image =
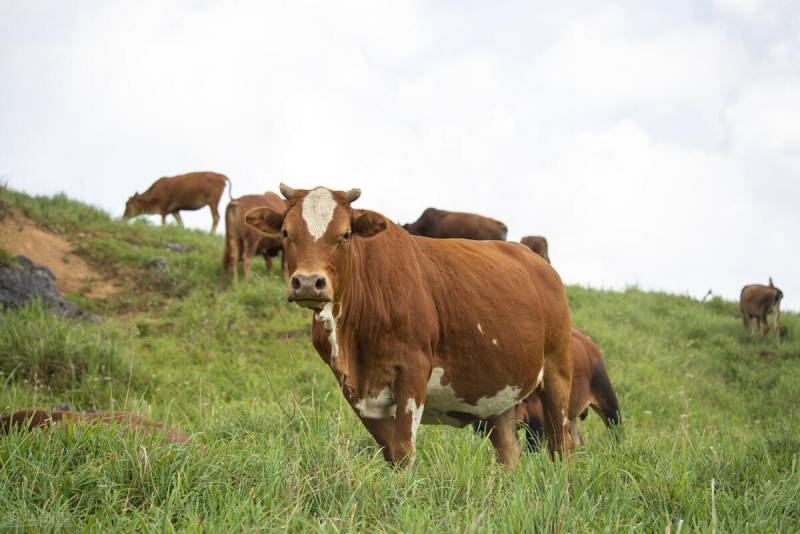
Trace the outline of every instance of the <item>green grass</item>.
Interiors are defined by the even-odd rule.
[[[11,313],[1,319],[3,355],[15,354],[17,364],[33,369],[40,354],[58,354],[87,362],[80,379],[49,387],[5,374],[0,395],[0,411],[69,402],[77,406],[128,410],[170,423],[195,434],[195,445],[167,445],[154,436],[88,425],[0,437],[0,529],[45,530],[289,530],[425,532],[494,532],[679,531],[762,532],[799,530],[800,452],[798,392],[800,388],[800,317],[784,313],[786,333],[780,344],[750,334],[742,328],[735,303],[716,300],[702,304],[684,297],[639,291],[611,292],[569,287],[573,320],[603,348],[624,413],[625,437],[617,446],[593,414],[580,427],[587,444],[568,464],[550,462],[544,453],[525,455],[515,473],[495,465],[490,444],[469,431],[423,425],[419,433],[417,462],[408,470],[390,469],[345,402],[331,374],[313,350],[308,334],[311,316],[285,303],[282,280],[263,275],[232,290],[220,281],[222,239],[200,232],[114,221],[101,212],[62,197],[34,198],[0,189],[0,201],[24,209],[31,218],[80,242],[83,255],[110,273],[130,277],[130,290],[96,307],[107,317],[98,324],[49,319],[37,308]],[[158,286],[142,266],[155,254],[167,257],[175,285]],[[176,254],[163,248],[170,241],[189,245],[190,251]]]

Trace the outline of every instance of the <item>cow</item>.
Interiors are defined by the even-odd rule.
[[[165,427],[162,423],[149,420],[127,412],[84,412],[65,410],[53,410],[33,409],[31,410],[20,410],[10,415],[0,416],[0,434],[8,434],[15,430],[30,430],[59,423],[64,424],[90,423],[117,424],[132,430],[143,430],[152,431],[162,435],[167,441],[175,443],[187,443],[192,439],[189,435],[171,427]]]
[[[769,285],[753,284],[745,286],[742,290],[740,296],[740,310],[744,327],[751,330],[755,327],[765,337],[770,329],[767,318],[771,313],[775,312],[775,332],[776,338],[780,338],[780,306],[784,293],[774,285],[770,276]]]
[[[172,177],[162,177],[157,180],[143,193],[136,193],[127,200],[123,218],[127,220],[140,214],[161,214],[162,225],[166,223],[166,216],[172,214],[178,224],[183,227],[183,222],[179,212],[183,210],[197,210],[209,205],[213,220],[211,234],[216,232],[220,217],[218,210],[219,201],[225,188],[226,181],[230,185],[230,180],[224,175],[211,172],[194,172]],[[228,195],[232,198],[230,187]]]
[[[276,234],[269,236],[245,223],[244,216],[247,212],[257,207],[268,207],[281,212],[286,209],[286,203],[280,196],[272,192],[267,192],[262,195],[246,195],[230,201],[226,209],[225,222],[226,239],[223,260],[223,268],[226,273],[232,271],[232,280],[235,285],[238,281],[238,264],[241,258],[243,272],[245,279],[249,278],[250,272],[250,258],[257,253],[262,255],[266,263],[267,271],[271,274],[272,264],[272,257],[277,256],[282,250],[281,238]]]
[[[548,263],[518,243],[426,238],[411,235],[379,213],[352,208],[361,190],[334,191],[324,187],[298,191],[281,183],[280,190],[289,203],[284,212],[259,207],[246,214],[246,221],[266,234],[281,232],[288,276],[287,300],[312,311],[312,343],[324,362],[329,365],[352,409],[378,444],[389,464],[403,466],[413,462],[419,424],[441,424],[463,427],[479,419],[488,420],[497,461],[514,469],[520,454],[514,421],[515,405],[544,380],[542,399],[550,456],[567,456],[573,447],[566,429],[571,378],[570,319],[565,291],[558,274]]]
[[[459,238],[475,240],[506,240],[507,228],[505,224],[499,221],[479,215],[470,213],[454,212],[432,208],[427,208],[415,222],[403,225],[403,228],[413,235],[435,238]]]
[[[548,251],[548,244],[547,239],[541,236],[526,236],[521,239],[520,242],[545,259],[549,264],[550,262]]]

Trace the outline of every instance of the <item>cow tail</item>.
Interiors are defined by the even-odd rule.
[[[232,190],[232,183],[230,179],[226,176],[224,176],[226,183],[227,181],[228,186],[229,200],[233,201]]]
[[[776,300],[775,311],[776,315],[775,319],[776,325],[776,339],[780,340],[780,333],[781,329],[780,322],[780,307],[783,296],[782,291],[776,288]]]

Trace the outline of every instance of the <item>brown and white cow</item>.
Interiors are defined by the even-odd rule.
[[[491,437],[499,462],[514,467],[520,458],[514,418],[515,406],[544,379],[544,416],[551,454],[570,452],[572,443],[566,430],[571,377],[570,322],[565,290],[557,273],[544,260],[519,244],[496,241],[440,240],[413,236],[377,212],[351,208],[361,191],[332,191],[323,187],[298,191],[280,184],[289,206],[283,213],[262,207],[247,213],[246,221],[266,233],[281,232],[289,277],[288,300],[313,311],[312,342],[323,360],[330,366],[352,408],[380,446],[388,462],[399,465],[413,459],[418,424],[444,424],[461,427],[484,418],[493,430]]]
[[[459,238],[475,240],[505,240],[507,235],[507,228],[505,224],[494,219],[471,213],[454,212],[432,208],[427,208],[416,222],[403,225],[403,228],[413,235],[423,236],[433,238]]]
[[[226,176],[212,172],[195,172],[171,177],[162,177],[155,182],[143,193],[136,193],[127,200],[126,206],[123,218],[127,219],[142,214],[161,214],[162,226],[166,221],[166,216],[172,214],[179,225],[183,227],[183,222],[179,212],[183,210],[197,210],[209,205],[212,215],[213,221],[211,233],[215,233],[220,217],[218,210],[219,201],[225,188],[225,183],[230,181]]]
[[[49,411],[41,409],[34,409],[30,410],[22,410],[6,416],[0,416],[0,434],[9,434],[13,429],[32,430],[36,428],[56,424],[67,424],[90,423],[117,424],[132,430],[144,430],[159,433],[168,441],[176,443],[187,443],[192,439],[189,435],[171,427],[165,427],[162,423],[149,420],[127,412],[81,412],[65,410],[57,410]]]
[[[780,306],[783,296],[783,292],[774,286],[772,278],[769,278],[769,285],[753,284],[745,286],[741,291],[740,300],[740,309],[744,326],[749,329],[756,328],[765,337],[769,330],[768,317],[771,313],[775,313],[775,336],[780,337]]]
[[[569,431],[575,445],[582,445],[583,441],[577,429],[577,418],[584,419],[588,416],[588,409],[591,408],[601,417],[608,428],[613,428],[621,423],[619,404],[613,387],[609,378],[602,352],[589,336],[577,329],[573,328],[571,345],[573,369],[573,377],[568,414],[569,422]],[[544,437],[544,418],[540,387],[534,393],[517,406],[516,419],[524,427],[529,450],[533,451],[537,450]]]
[[[243,273],[246,280],[250,275],[250,258],[256,254],[261,254],[266,262],[267,271],[271,273],[272,265],[272,258],[278,255],[282,250],[282,243],[279,234],[267,235],[247,224],[244,218],[246,213],[257,207],[268,207],[282,213],[286,208],[286,202],[278,195],[272,192],[268,192],[262,195],[246,195],[233,200],[227,205],[225,221],[226,240],[223,258],[223,267],[225,272],[232,272],[233,284],[238,282],[238,264],[241,259]]]
[[[550,263],[548,252],[548,244],[547,239],[541,236],[525,236],[519,241],[523,244],[542,257]]]

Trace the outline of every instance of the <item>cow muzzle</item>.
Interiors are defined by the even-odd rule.
[[[288,300],[297,304],[302,307],[313,309],[320,309],[327,303],[332,301],[332,293],[330,289],[330,285],[326,276],[319,274],[307,274],[295,273],[291,278],[288,293]]]

